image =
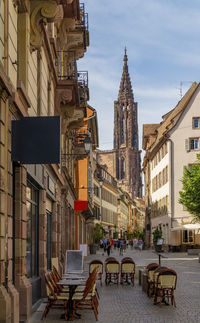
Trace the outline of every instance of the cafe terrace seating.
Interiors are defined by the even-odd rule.
[[[128,257],[126,257],[121,260],[121,284],[122,284],[126,281],[128,284],[128,279],[130,279],[133,286],[134,286],[134,282],[135,268],[135,263],[132,258]]]
[[[119,277],[120,267],[119,261],[117,261],[117,259],[113,257],[110,257],[105,260],[105,271],[106,275],[105,280],[106,285],[107,285],[112,282],[115,282],[118,286],[119,281]]]
[[[80,310],[89,309],[93,310],[95,315],[96,321],[98,320],[98,298],[96,292],[96,282],[98,275],[98,267],[95,267],[86,282],[85,288],[83,292],[84,293],[75,293],[72,299],[73,301],[73,309],[72,320],[74,320],[74,318],[76,311]]]
[[[176,288],[177,278],[177,274],[174,270],[167,268],[160,270],[155,279],[155,289],[154,304],[158,304],[157,303],[158,296],[160,299],[160,303],[165,302],[166,304],[166,298],[168,301],[169,304],[169,299],[171,299],[171,304],[175,306],[176,308],[176,305],[174,295],[174,291]]]
[[[150,264],[146,266],[147,276],[147,293],[148,297],[151,297],[154,291],[154,279],[153,275],[155,270],[156,269],[160,266],[156,263],[150,263]]]
[[[94,271],[94,268],[98,267],[98,278],[96,279],[100,280],[101,284],[102,287],[102,283],[103,267],[103,262],[101,260],[95,259],[96,260],[92,260],[89,265],[89,274],[92,273],[93,269]]]
[[[69,294],[60,292],[54,282],[49,272],[45,274],[45,279],[47,295],[48,299],[47,304],[44,310],[41,320],[44,320],[46,317],[50,309],[57,309],[59,308],[66,309],[68,300],[69,298]]]

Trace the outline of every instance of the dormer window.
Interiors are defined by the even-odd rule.
[[[199,118],[193,118],[193,128],[197,129],[198,127],[199,129]]]

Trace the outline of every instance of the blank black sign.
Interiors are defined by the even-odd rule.
[[[23,164],[53,164],[60,163],[60,116],[53,116],[51,117],[25,117],[20,120],[16,120],[12,121],[12,161],[17,161]]]

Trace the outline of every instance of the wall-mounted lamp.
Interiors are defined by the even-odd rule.
[[[82,154],[66,153],[62,154],[62,157],[71,156],[87,156],[90,151],[91,145],[91,140],[89,136],[86,136],[84,140],[83,139],[84,146],[86,153]]]

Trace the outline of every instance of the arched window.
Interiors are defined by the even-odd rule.
[[[125,178],[125,160],[123,157],[121,160],[121,179]]]

